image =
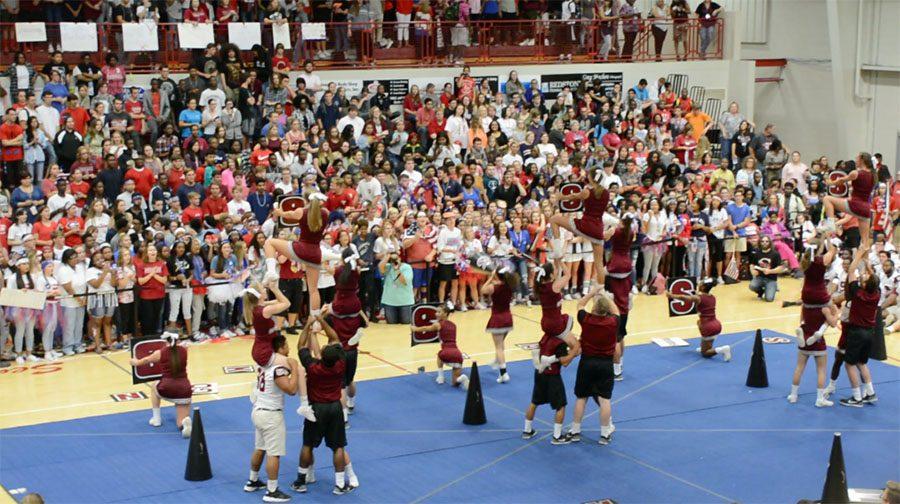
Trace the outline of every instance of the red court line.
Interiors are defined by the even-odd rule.
[[[370,352],[360,350],[359,353],[365,355],[367,355],[379,361],[410,374],[416,374],[416,373],[404,367],[389,361],[378,356]]]

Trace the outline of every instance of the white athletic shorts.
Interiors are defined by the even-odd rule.
[[[264,450],[268,456],[284,456],[286,453],[286,429],[283,411],[275,411],[258,409],[254,409],[251,416],[255,429],[255,448],[259,450]]]

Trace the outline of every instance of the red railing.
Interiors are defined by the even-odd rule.
[[[722,59],[724,46],[724,21],[718,18],[705,55],[701,53],[701,25],[699,19],[690,19],[681,23],[640,21],[636,31],[626,32],[623,23],[605,24],[592,20],[559,21],[527,20],[477,21],[458,26],[451,22],[437,21],[424,26],[387,22],[381,24],[382,38],[394,44],[387,49],[374,39],[375,27],[373,23],[326,23],[327,41],[303,41],[299,24],[291,24],[292,48],[286,51],[292,62],[316,58],[322,67],[351,68],[449,66],[461,61],[474,64],[548,63],[563,60],[583,63],[668,61],[679,60]],[[184,69],[190,64],[194,51],[180,48],[176,24],[158,24],[159,52],[121,52],[121,31],[117,24],[98,24],[99,54],[94,55],[95,63],[102,65],[106,53],[124,55],[126,64],[132,72],[153,72],[163,63],[175,69]],[[48,42],[17,43],[13,23],[0,23],[0,66],[10,65],[16,51],[22,50],[36,67],[49,59],[49,45],[59,45],[59,24],[47,23]],[[349,32],[348,51],[334,52],[339,32]],[[224,25],[217,25],[214,31],[216,42],[223,44],[229,41]],[[262,45],[272,50],[271,30],[263,26]],[[651,29],[654,24],[666,28],[658,55],[655,46],[660,31]],[[80,53],[64,53],[65,61],[72,64],[80,62]],[[410,45],[398,47],[401,32],[405,32]],[[611,33],[609,51],[604,55],[604,35]],[[252,53],[243,51],[244,62],[252,59]],[[674,43],[676,34],[682,42],[677,49]],[[451,48],[451,42],[466,42]],[[323,57],[321,49],[332,51]]]

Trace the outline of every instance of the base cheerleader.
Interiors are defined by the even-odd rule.
[[[275,218],[284,218],[297,220],[300,231],[299,239],[294,241],[272,238],[267,239],[264,245],[266,257],[266,281],[278,279],[278,271],[277,254],[281,254],[300,264],[306,274],[306,280],[310,301],[310,313],[315,316],[319,313],[321,305],[320,297],[317,289],[319,273],[322,262],[322,257],[320,245],[324,234],[329,211],[321,207],[327,196],[317,192],[308,196],[309,203],[307,207],[291,211],[285,211],[277,207],[273,211]]]
[[[252,326],[254,330],[254,341],[251,351],[251,355],[255,363],[262,369],[272,365],[277,356],[272,344],[273,340],[278,334],[273,317],[288,309],[290,302],[280,289],[277,281],[270,281],[266,287],[256,284],[243,290],[243,315],[245,323]],[[311,421],[315,421],[315,417],[309,404],[304,370],[301,367],[298,371],[298,387],[300,398],[300,414]],[[267,291],[271,291],[276,299],[268,299]]]
[[[594,270],[598,284],[603,286],[605,282],[604,253],[603,243],[604,235],[604,216],[609,205],[610,193],[601,185],[604,174],[602,167],[598,166],[590,170],[588,177],[588,184],[581,192],[558,196],[560,201],[583,200],[584,204],[583,216],[578,218],[562,213],[553,215],[550,220],[554,228],[562,227],[580,236],[593,245],[592,252],[594,260]],[[559,236],[558,231],[553,234]]]
[[[575,347],[570,347],[561,339],[545,334],[539,342],[538,352],[540,363],[536,368],[534,375],[534,382],[531,401],[526,411],[524,429],[522,435],[523,439],[529,439],[535,436],[536,432],[533,427],[533,422],[537,406],[548,404],[554,409],[555,413],[551,443],[556,445],[571,443],[569,434],[563,435],[562,431],[567,403],[565,385],[561,377],[561,366],[568,366],[574,358],[580,354],[580,347],[576,341]]]
[[[441,384],[445,383],[444,364],[449,365],[452,369],[452,382],[453,387],[462,386],[463,390],[468,390],[469,377],[462,373],[463,356],[456,343],[456,325],[448,319],[450,311],[444,304],[437,307],[437,321],[427,326],[417,326],[412,328],[412,332],[425,332],[438,331],[441,347],[437,357],[437,372],[436,383]]]
[[[715,284],[715,281],[708,280],[699,284],[697,288],[697,294],[690,295],[684,294],[676,294],[666,291],[667,298],[695,303],[699,314],[697,323],[701,337],[701,345],[698,351],[704,358],[711,358],[720,353],[726,362],[731,360],[732,353],[729,345],[713,347],[715,339],[722,332],[722,326],[716,315],[716,298],[710,293]]]
[[[612,298],[602,290],[599,284],[578,302],[578,320],[581,327],[581,356],[578,367],[574,392],[576,397],[572,425],[569,435],[570,442],[579,442],[581,438],[581,426],[587,399],[592,398],[600,406],[600,445],[610,444],[612,434],[615,430],[611,417],[611,397],[614,385],[613,360],[619,323],[618,310]],[[586,309],[593,300],[593,305],[589,313]]]
[[[505,266],[498,271],[492,272],[481,289],[481,294],[491,298],[491,315],[487,324],[486,331],[492,335],[495,351],[495,365],[499,370],[498,383],[507,383],[510,379],[506,366],[505,351],[505,339],[513,327],[513,320],[510,308],[513,296],[521,281],[519,275],[511,271],[509,267]]]
[[[606,268],[606,290],[612,294],[615,303],[619,311],[619,325],[617,336],[616,352],[613,365],[616,380],[622,380],[624,344],[624,338],[627,334],[628,315],[632,305],[633,267],[631,252],[631,246],[634,241],[633,217],[627,214],[616,227],[611,227],[606,236],[611,242],[611,256]]]
[[[152,416],[148,423],[155,428],[162,425],[160,410],[162,400],[175,404],[176,410],[176,423],[181,431],[183,438],[189,438],[192,430],[192,422],[190,416],[190,411],[192,395],[192,387],[187,374],[187,365],[188,353],[187,348],[178,344],[178,334],[167,332],[161,336],[169,343],[162,348],[141,359],[131,359],[130,364],[136,367],[158,362],[161,375],[160,380],[151,384],[151,396]]]
[[[349,247],[342,252],[341,258],[342,264],[336,268],[334,275],[335,279],[335,297],[328,309],[330,323],[338,335],[344,350],[346,358],[346,364],[345,377],[342,392],[342,401],[345,417],[354,412],[357,390],[355,382],[355,375],[358,363],[358,345],[363,333],[363,329],[368,326],[368,319],[364,314],[359,296],[359,280],[360,276],[358,271],[360,256]]]
[[[837,249],[831,245],[825,254],[815,256],[815,249],[804,254],[801,265],[804,272],[804,281],[801,293],[802,306],[800,319],[801,323],[796,332],[799,350],[796,367],[794,371],[790,393],[787,398],[789,403],[797,403],[799,385],[809,357],[815,357],[817,376],[817,388],[816,407],[830,407],[834,404],[827,399],[825,389],[827,362],[827,350],[824,333],[828,326],[836,326],[839,319],[839,310],[831,301],[825,278],[825,273],[836,255]]]
[[[846,198],[831,196],[825,196],[823,203],[826,219],[819,226],[826,231],[835,232],[835,211],[850,213],[858,219],[861,242],[860,248],[867,250],[871,244],[870,224],[871,220],[871,205],[870,200],[877,183],[877,175],[873,166],[872,157],[869,153],[859,152],[855,162],[855,169],[851,170],[846,176],[825,180],[825,185],[838,185],[850,183],[850,195]]]
[[[562,293],[569,281],[568,269],[563,268],[560,273],[552,263],[545,263],[537,268],[535,275],[536,288],[542,309],[541,328],[544,333],[565,340],[570,347],[574,347],[576,342],[575,338],[571,333],[573,322],[572,318],[562,312],[561,308],[562,302]]]

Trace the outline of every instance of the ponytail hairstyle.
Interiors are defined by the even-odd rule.
[[[596,296],[592,310],[593,315],[603,316],[607,316],[612,314],[613,300],[610,296],[603,294]]]
[[[358,269],[357,262],[359,260],[358,256],[355,260],[348,261],[348,258],[358,254],[349,246],[342,251],[342,259],[343,263],[340,272],[336,278],[336,283],[342,286],[347,284],[350,280],[352,272]]]
[[[257,282],[254,282],[249,289],[244,289],[242,298],[243,300],[243,313],[242,313],[244,320],[247,325],[252,325],[253,321],[253,312],[259,304],[262,298],[249,290],[251,289],[260,294],[264,293],[264,287]]]
[[[698,293],[709,294],[716,284],[714,281],[703,281],[698,283],[697,287]]]
[[[323,222],[321,212],[321,201],[317,196],[318,193],[309,196],[309,206],[306,213],[307,224],[310,231],[317,232],[323,227]]]
[[[183,364],[181,361],[180,355],[178,351],[178,338],[171,338],[169,346],[169,367],[173,374],[182,371]]]
[[[605,190],[601,182],[605,174],[603,170],[602,166],[596,165],[590,169],[588,174],[589,178],[589,184],[592,188],[594,198],[599,198]]]
[[[626,213],[622,219],[620,223],[623,227],[625,236],[626,238],[626,242],[630,243],[633,239],[633,226],[634,218],[631,213]]]
[[[541,283],[552,283],[554,279],[555,268],[551,262],[547,262],[537,268],[536,269],[535,281]]]
[[[870,153],[866,152],[860,152],[858,155],[859,160],[862,162],[862,166],[871,172],[875,172],[874,166],[873,157]],[[856,168],[861,168],[860,166]]]
[[[519,287],[521,280],[520,276],[515,272],[510,269],[509,271],[504,271],[509,267],[506,267],[499,272],[498,271],[498,276],[504,284],[508,286],[511,291],[516,292]]]

